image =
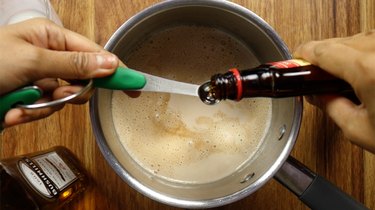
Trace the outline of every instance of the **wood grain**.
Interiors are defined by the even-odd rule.
[[[71,203],[66,209],[177,209],[154,201],[142,195],[131,188],[119,178],[106,162],[96,145],[91,127],[87,104],[79,106],[68,105],[61,111],[48,118],[35,122],[6,129],[0,137],[0,157],[4,158],[49,148],[56,145],[62,145],[67,147],[75,153],[92,177],[91,188],[79,199]],[[297,142],[291,154],[312,169],[332,182],[349,194],[355,197],[371,209],[375,209],[375,156],[350,143],[330,119],[321,111],[305,102],[304,106],[303,121]],[[300,44],[307,41],[347,36],[375,28],[375,0],[250,0],[236,0],[235,2],[251,10],[260,16],[274,28],[284,40],[291,52]],[[121,0],[101,0],[65,1],[51,0],[52,4],[60,17],[65,27],[83,35],[103,46],[114,32],[122,23],[141,10],[158,2],[150,0],[141,1]],[[250,196],[237,202],[215,209],[274,209],[278,210],[287,209],[308,209],[288,191],[273,180]]]

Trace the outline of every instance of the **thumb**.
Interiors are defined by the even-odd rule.
[[[41,58],[39,59],[38,70],[41,78],[50,78],[73,79],[86,79],[98,77],[103,77],[112,74],[119,64],[119,59],[114,55],[106,51],[94,52],[61,51],[57,51],[42,49]]]
[[[374,143],[372,139],[375,133],[372,128],[369,116],[367,110],[361,105],[358,106],[348,99],[344,97],[334,96],[328,96],[324,98],[323,106],[328,114],[333,120],[341,129],[346,137],[348,137],[352,142],[365,148],[374,148]]]

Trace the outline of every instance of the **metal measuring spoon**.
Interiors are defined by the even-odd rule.
[[[28,86],[2,96],[0,96],[0,122],[3,121],[6,112],[15,107],[30,109],[39,109],[54,106],[68,102],[73,99],[88,93],[94,88],[102,88],[114,90],[141,91],[161,92],[187,95],[194,96],[198,96],[198,90],[199,86],[192,84],[175,81],[155,76],[141,72],[125,67],[118,67],[115,72],[115,73],[109,76],[101,78],[96,78],[89,81],[83,89],[76,93],[63,98],[52,101],[41,103],[34,103],[42,97],[43,93],[41,89],[36,86]]]

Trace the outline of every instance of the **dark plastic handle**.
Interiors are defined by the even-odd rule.
[[[275,178],[278,181],[296,195],[303,202],[309,207],[314,210],[334,210],[338,209],[343,210],[369,210],[364,205],[357,201],[321,176],[317,175],[297,160],[290,156],[278,172],[276,173]]]
[[[353,210],[360,210],[369,209],[359,202],[355,200],[350,196],[342,191],[324,178],[318,175],[314,179],[311,184],[300,197],[300,200],[303,202],[313,210],[330,210],[337,209],[346,210],[344,209]]]

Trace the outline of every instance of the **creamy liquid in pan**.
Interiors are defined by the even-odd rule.
[[[224,101],[214,106],[205,105],[196,97],[168,94],[143,92],[139,98],[131,98],[119,90],[113,93],[112,106],[112,112],[115,128],[123,145],[136,162],[153,174],[171,180],[180,182],[203,183],[215,181],[229,175],[254,155],[267,131],[271,115],[271,100],[262,98],[241,100],[241,102]],[[199,84],[209,79],[212,74],[226,72],[230,67],[247,68],[255,66],[258,62],[252,53],[237,41],[221,31],[209,27],[189,26],[181,26],[165,30],[154,35],[148,39],[135,50],[131,57],[125,59],[128,66],[138,70],[172,79]]]

